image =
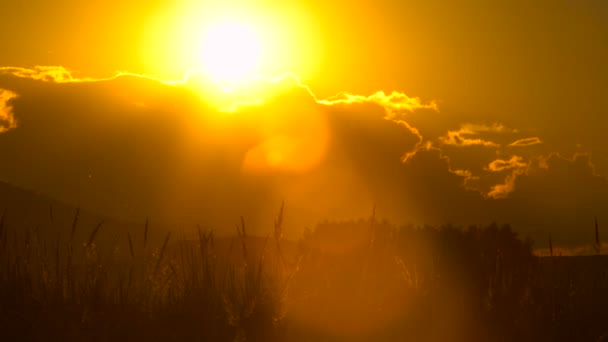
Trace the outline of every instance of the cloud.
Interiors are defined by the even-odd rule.
[[[529,165],[523,161],[523,157],[515,155],[508,160],[498,159],[491,162],[487,167],[487,169],[493,172],[498,172],[511,169],[515,169],[524,168]]]
[[[477,124],[473,124],[469,123],[461,126],[461,129],[470,134],[477,134],[483,132],[507,133],[517,133],[518,130],[506,127],[505,125],[499,123],[495,123],[491,125]]]
[[[608,202],[608,186],[605,179],[597,176],[588,155],[565,158],[555,154],[541,156],[527,148],[514,155],[504,151],[518,131],[503,124],[484,125],[462,124],[453,132],[439,118],[430,118],[438,127],[434,136],[429,131],[421,115],[402,115],[411,111],[436,109],[435,105],[397,93],[362,96],[345,94],[321,100],[294,75],[258,80],[256,84],[227,92],[221,102],[213,102],[214,93],[193,74],[181,81],[166,82],[139,75],[124,74],[107,79],[82,82],[72,76],[60,76],[62,71],[7,69],[0,73],[0,88],[12,90],[2,92],[3,113],[9,113],[18,127],[0,136],[0,179],[114,217],[138,222],[148,217],[188,225],[198,222],[228,233],[242,214],[255,232],[266,232],[282,199],[286,201],[286,226],[293,236],[322,219],[345,219],[367,216],[375,204],[379,215],[397,223],[463,224],[509,222],[521,233],[543,241],[551,230],[556,244],[560,241],[584,242],[588,232],[579,229],[589,216],[600,216]],[[478,149],[459,148],[474,145],[493,147]],[[229,112],[221,110],[239,100]],[[436,137],[451,132],[443,140]]]
[[[507,197],[510,193],[514,191],[515,187],[515,183],[517,176],[523,172],[519,169],[514,171],[509,175],[505,179],[504,183],[499,184],[492,186],[490,190],[487,195],[489,198],[496,199],[503,199]]]
[[[407,112],[411,112],[418,109],[431,109],[437,111],[439,110],[436,102],[432,101],[428,103],[423,103],[419,97],[410,97],[402,93],[394,91],[388,95],[382,91],[379,91],[369,96],[365,96],[342,93],[324,100],[318,100],[319,103],[327,105],[352,104],[369,103],[375,103],[380,105],[385,108],[389,117],[392,118],[396,117],[400,113]]]
[[[481,139],[482,138],[468,138],[464,136],[466,133],[459,131],[449,131],[446,137],[441,137],[440,140],[443,144],[448,145],[459,146],[463,147],[474,146],[495,147],[496,148],[500,146],[500,145],[494,142]]]
[[[599,222],[608,221],[605,208],[608,203],[608,180],[595,174],[589,155],[581,154],[575,154],[570,159],[557,154],[551,154],[533,162],[531,167],[513,179],[517,186],[510,192],[508,197],[496,202],[497,208],[515,226],[525,226],[527,231],[537,240],[539,245],[545,245],[548,234],[553,236],[554,245],[571,246],[584,245],[593,242],[594,216],[598,218]]]
[[[61,83],[81,81],[80,79],[75,79],[66,68],[59,66],[36,66],[32,68],[8,67],[0,67],[0,74],[8,74],[24,78],[28,78],[41,81]]]
[[[272,101],[278,97],[283,97],[295,89],[302,96],[312,98],[316,104],[329,110],[333,107],[349,108],[376,106],[383,109],[385,113],[384,119],[392,121],[398,125],[404,127],[410,132],[417,137],[418,141],[414,147],[408,151],[404,151],[401,159],[404,163],[419,150],[424,148],[424,138],[418,129],[399,117],[403,112],[412,112],[423,109],[438,111],[438,104],[434,101],[424,103],[419,97],[410,97],[402,93],[394,91],[388,95],[381,91],[375,93],[369,96],[356,95],[343,93],[324,99],[319,99],[308,86],[304,85],[297,75],[288,73],[278,77],[272,78],[259,77],[253,80],[230,89],[230,97],[223,101],[229,104],[219,108],[223,111],[235,112],[252,107],[259,107]],[[190,74],[186,79],[186,85],[197,79],[196,74]],[[309,102],[305,98],[302,102]]]
[[[14,119],[13,108],[8,102],[17,97],[17,94],[11,91],[0,88],[0,133],[3,133],[7,131],[16,127],[17,125],[15,118]]]
[[[511,174],[506,177],[503,183],[494,185],[487,194],[488,197],[495,199],[505,198],[515,189],[515,182],[518,176],[524,174],[529,166],[521,156],[514,155],[509,160],[497,159],[491,162],[485,169],[494,172],[499,172],[507,170],[512,170]]]
[[[509,145],[509,146],[514,147],[523,147],[535,145],[543,143],[541,139],[537,137],[532,137],[528,138],[525,138],[517,140],[510,144]]]
[[[464,182],[466,186],[468,182],[472,181],[479,180],[480,177],[478,176],[473,175],[473,174],[470,170],[460,169],[455,169],[457,170],[452,170],[453,173],[459,176],[464,178]]]
[[[295,210],[294,216],[303,224],[327,217],[356,217],[368,212],[375,200],[391,197],[392,179],[399,179],[403,168],[402,157],[420,143],[421,135],[403,119],[388,119],[388,112],[430,107],[395,93],[384,97],[379,94],[353,101],[320,100],[293,75],[257,80],[258,84],[227,92],[223,103],[229,103],[239,96],[243,99],[228,112],[208,99],[209,95],[193,74],[183,82],[163,82],[144,76],[124,74],[109,79],[80,81],[61,69],[37,69],[4,68],[0,83],[18,91],[21,100],[15,104],[14,113],[21,126],[8,138],[0,140],[0,153],[5,157],[0,168],[0,178],[112,216],[131,220],[154,215],[168,221],[183,220],[190,222],[203,221],[211,225],[224,226],[237,215],[244,215],[252,223],[272,219],[276,204],[285,198]],[[397,213],[402,202],[396,198],[389,211]],[[44,178],[34,170],[45,170]],[[378,171],[390,176],[379,177]]]
[[[501,124],[496,123],[492,125],[472,124],[469,123],[461,125],[460,129],[456,131],[448,131],[447,135],[439,138],[440,142],[446,145],[458,146],[462,147],[475,146],[492,147],[497,148],[501,146],[498,143],[478,137],[479,133],[514,133],[518,131],[508,128]]]

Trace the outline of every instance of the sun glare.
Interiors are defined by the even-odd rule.
[[[221,83],[235,83],[254,76],[258,70],[262,51],[262,45],[258,36],[254,29],[241,22],[231,21],[226,21],[211,27],[205,36],[201,46],[200,55],[202,67],[209,76]]]
[[[296,74],[303,79],[311,79],[316,73],[321,62],[322,38],[315,16],[304,6],[293,4],[262,7],[243,0],[233,0],[237,3],[202,0],[176,0],[152,13],[147,19],[142,33],[140,55],[146,73],[162,79],[181,79],[187,74],[205,75],[206,80],[214,85],[219,83],[224,90],[257,77],[274,77],[288,73]]]

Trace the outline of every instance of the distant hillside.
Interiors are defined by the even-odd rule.
[[[64,223],[65,215],[69,212],[74,215],[76,207],[71,205],[66,204],[30,190],[23,189],[4,182],[0,182],[0,211],[5,213],[5,223],[9,226],[19,225],[23,227],[44,226],[50,226],[53,220],[58,224]]]
[[[4,224],[11,239],[11,235],[21,235],[34,232],[49,241],[54,241],[58,239],[67,240],[71,235],[75,220],[76,225],[74,232],[74,241],[80,243],[86,240],[98,224],[102,223],[96,241],[114,245],[121,240],[125,243],[127,231],[136,237],[143,236],[145,217],[139,222],[126,222],[107,217],[79,208],[75,205],[65,203],[27,189],[20,188],[4,182],[0,182],[0,215],[4,212]],[[160,239],[168,227],[150,223],[149,238],[151,242]],[[77,211],[79,216],[75,219]]]

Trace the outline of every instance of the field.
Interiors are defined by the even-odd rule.
[[[0,328],[7,341],[158,341],[196,340],[223,341],[577,341],[608,341],[608,258],[603,256],[569,257],[538,257],[534,255],[532,241],[520,239],[509,226],[459,227],[396,227],[373,217],[350,222],[324,222],[309,230],[296,242],[283,239],[283,208],[266,236],[256,237],[248,234],[246,221],[242,218],[234,237],[216,237],[213,231],[197,228],[183,234],[154,231],[148,223],[141,223],[138,232],[125,230],[118,239],[102,239],[104,223],[84,227],[77,212],[54,240],[44,227],[32,229],[6,224],[6,211],[0,223]]]

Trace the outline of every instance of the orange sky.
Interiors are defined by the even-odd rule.
[[[81,202],[115,216],[128,216],[128,212],[112,204],[112,193],[103,190],[128,184],[140,165],[154,165],[155,152],[171,160],[120,195],[142,216],[161,205],[150,197],[142,201],[136,192],[161,181],[180,196],[181,191],[209,188],[206,182],[193,183],[199,171],[218,168],[204,177],[223,177],[235,187],[233,197],[219,189],[211,191],[220,203],[235,201],[244,212],[253,197],[238,195],[237,183],[257,196],[274,201],[291,196],[307,217],[363,215],[373,203],[384,202],[386,216],[398,221],[480,221],[498,219],[519,223],[522,231],[543,235],[550,228],[537,226],[545,220],[531,216],[548,215],[557,210],[569,210],[565,218],[546,219],[559,225],[565,239],[583,239],[572,228],[601,213],[608,201],[607,115],[604,97],[608,89],[608,7],[601,1],[473,1],[310,1],[302,1],[279,5],[271,1],[200,2],[155,0],[92,4],[78,1],[32,1],[8,3],[0,28],[3,47],[0,57],[0,125],[0,150],[5,156],[0,172],[0,180],[39,190],[69,202]],[[271,78],[290,71],[300,78],[287,78],[288,85],[267,84],[227,95],[210,88],[203,76],[194,72],[188,84],[198,84],[199,94],[187,86],[168,86],[158,80],[181,80],[190,69],[200,67],[200,51],[206,30],[217,17],[232,16],[253,26],[267,50],[263,51],[260,71]],[[148,75],[151,79],[123,77],[104,81],[63,84],[39,80],[41,73],[63,69],[40,69],[35,66],[60,66],[75,79],[108,79],[120,71]],[[263,181],[237,177],[243,166],[257,165],[258,156],[268,157],[270,172]],[[218,104],[231,103],[240,96],[241,103],[226,120],[217,115]],[[132,160],[135,152],[139,161],[113,172],[101,162],[115,163]],[[129,141],[129,131],[143,126],[140,120],[148,124],[137,142]],[[230,138],[232,142],[196,140],[202,133]],[[468,204],[472,217],[462,218],[456,202]],[[65,166],[56,166],[50,155],[65,159]],[[54,141],[48,131],[60,132],[62,139]],[[91,156],[91,160],[71,156],[80,152]],[[322,190],[334,192],[320,200]],[[475,217],[480,207],[487,212]],[[180,180],[174,185],[167,176]]]

